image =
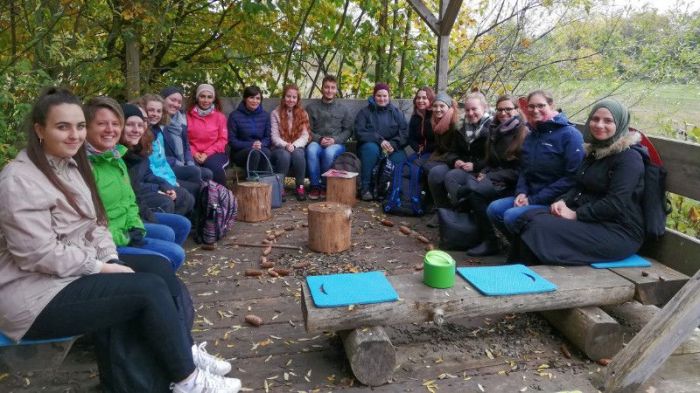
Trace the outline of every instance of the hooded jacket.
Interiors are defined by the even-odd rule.
[[[269,148],[271,143],[271,122],[269,113],[264,110],[262,104],[253,111],[248,110],[245,105],[244,101],[241,101],[236,110],[230,113],[227,121],[229,143],[234,152],[252,148],[254,141],[259,140],[264,148]]]
[[[546,205],[552,203],[555,199],[571,189],[575,183],[574,178],[584,156],[583,141],[582,135],[567,118],[564,114],[560,113],[551,119],[540,123],[534,127],[530,125],[530,132],[524,141],[521,151],[521,168],[516,188],[516,194],[526,194],[530,204]]]
[[[89,158],[92,164],[92,170],[100,197],[104,205],[108,219],[110,232],[117,246],[127,246],[130,240],[128,233],[129,229],[136,228],[145,231],[143,223],[139,215],[139,210],[134,192],[131,185],[127,167],[122,157],[128,149],[120,144],[116,146],[117,156],[111,150],[100,154],[90,154]]]
[[[47,156],[49,163],[61,181],[76,198],[76,202],[89,217],[84,217],[70,206],[66,198],[35,165],[23,149],[13,161],[7,164],[0,174],[0,200],[4,201],[0,212],[0,330],[11,339],[18,340],[24,335],[44,308],[65,286],[82,276],[100,272],[104,262],[118,258],[115,246],[108,229],[96,223],[96,215],[90,191],[83,179],[73,159],[61,159]]]
[[[376,104],[373,96],[368,99],[368,105],[360,110],[356,115],[354,127],[357,139],[359,143],[365,143],[372,142],[380,144],[385,140],[389,141],[395,151],[402,149],[406,146],[408,137],[408,126],[404,114],[395,106],[390,101],[386,106],[381,107]]]
[[[154,138],[152,145],[152,152],[149,157],[150,168],[155,175],[167,181],[170,185],[174,187],[178,185],[176,176],[167,160],[165,152],[165,146],[164,135],[159,124],[151,127],[151,131],[153,132]]]

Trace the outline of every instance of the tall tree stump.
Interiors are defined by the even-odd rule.
[[[349,206],[335,202],[321,202],[308,205],[308,223],[309,247],[312,251],[327,253],[332,253],[344,251],[350,248],[351,244],[351,209]]]
[[[359,382],[369,386],[377,386],[382,385],[388,382],[392,375],[396,366],[396,354],[395,349],[384,329],[380,326],[357,329],[347,332],[340,333],[342,339],[345,351],[353,373]]]
[[[356,196],[357,190],[357,177],[348,178],[336,177],[327,177],[327,201],[332,202],[336,202],[353,207],[357,202]]]
[[[256,182],[242,182],[237,185],[238,212],[237,216],[238,220],[245,222],[258,222],[267,220],[272,217],[271,210],[271,184]]]

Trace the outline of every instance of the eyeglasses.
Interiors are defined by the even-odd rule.
[[[528,109],[534,110],[535,109],[543,109],[549,105],[544,103],[541,103],[537,104],[528,104]]]
[[[516,109],[514,107],[510,107],[508,108],[496,108],[496,112],[501,113],[510,112]]]

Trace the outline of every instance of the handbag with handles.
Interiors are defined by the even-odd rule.
[[[270,160],[265,153],[260,150],[251,149],[247,157],[246,166],[247,180],[250,181],[266,183],[271,185],[271,208],[278,208],[282,206],[283,199],[282,196],[284,175],[275,173]],[[255,152],[264,158],[267,162],[269,170],[264,171],[260,170],[250,170],[250,163],[251,155]]]

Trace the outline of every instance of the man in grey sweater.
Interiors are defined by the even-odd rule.
[[[338,90],[336,77],[327,74],[322,81],[322,99],[308,104],[305,109],[308,112],[313,139],[306,148],[307,167],[311,187],[309,195],[309,199],[315,200],[325,196],[325,183],[320,175],[330,169],[335,159],[345,151],[345,144],[352,132],[352,120],[350,112],[346,106],[335,99]]]

